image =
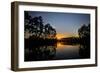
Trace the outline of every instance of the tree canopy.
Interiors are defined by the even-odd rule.
[[[90,24],[87,25],[87,27],[84,23],[83,26],[82,25],[80,29],[79,27],[78,33],[80,38],[90,37]]]
[[[25,21],[25,24],[24,22],[25,28],[25,30],[24,28],[26,35],[25,36],[28,34],[29,36],[30,38],[30,36],[34,37],[43,38],[50,38],[48,39],[52,38],[51,39],[56,37],[56,32],[55,28],[52,27],[50,23],[44,24],[42,16],[34,17],[30,16],[27,11],[26,13],[25,11],[25,16],[24,14],[25,18],[24,17]],[[28,33],[26,33],[27,31]]]

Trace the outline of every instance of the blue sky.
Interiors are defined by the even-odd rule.
[[[40,12],[32,11],[28,11],[29,15],[33,16],[31,17],[42,16],[44,24],[50,23],[51,25],[52,26],[56,29],[57,33],[61,33],[68,34],[77,35],[77,32],[80,27],[84,24],[88,25],[90,22],[90,14],[84,14],[80,13],[82,14],[76,13],[62,13],[58,12],[60,13],[56,12]]]

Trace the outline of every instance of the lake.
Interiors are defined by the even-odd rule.
[[[40,45],[34,45],[28,48],[25,48],[24,59],[26,61],[36,61],[51,60],[62,60],[67,59],[65,60],[70,59],[81,59],[90,58],[90,48],[86,45],[75,44],[71,44],[59,42],[58,42],[54,44],[53,44],[38,46]]]
[[[56,54],[55,58],[58,59],[71,59],[80,58],[79,51],[79,49],[80,45],[64,45],[60,43],[57,43]]]

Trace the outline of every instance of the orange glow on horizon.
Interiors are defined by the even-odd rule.
[[[57,39],[60,39],[66,36],[63,34],[58,34],[56,35]]]
[[[71,37],[74,36],[74,37],[78,37],[78,35],[75,35],[74,33],[74,35],[67,33],[66,34],[58,33],[56,36],[59,41],[61,38]]]

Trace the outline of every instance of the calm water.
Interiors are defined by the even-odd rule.
[[[50,60],[55,60],[70,59],[79,59],[86,58],[90,58],[90,50],[86,45],[82,45],[76,44],[78,45],[73,45],[69,44],[71,45],[65,44],[63,44],[59,42],[59,43],[51,45],[37,46],[36,45],[29,48],[25,48],[25,53],[24,60],[27,61],[35,61]]]
[[[79,45],[64,45],[60,43],[57,43],[56,54],[55,58],[58,59],[69,59],[74,58],[72,59],[76,58],[80,58],[79,51]]]

